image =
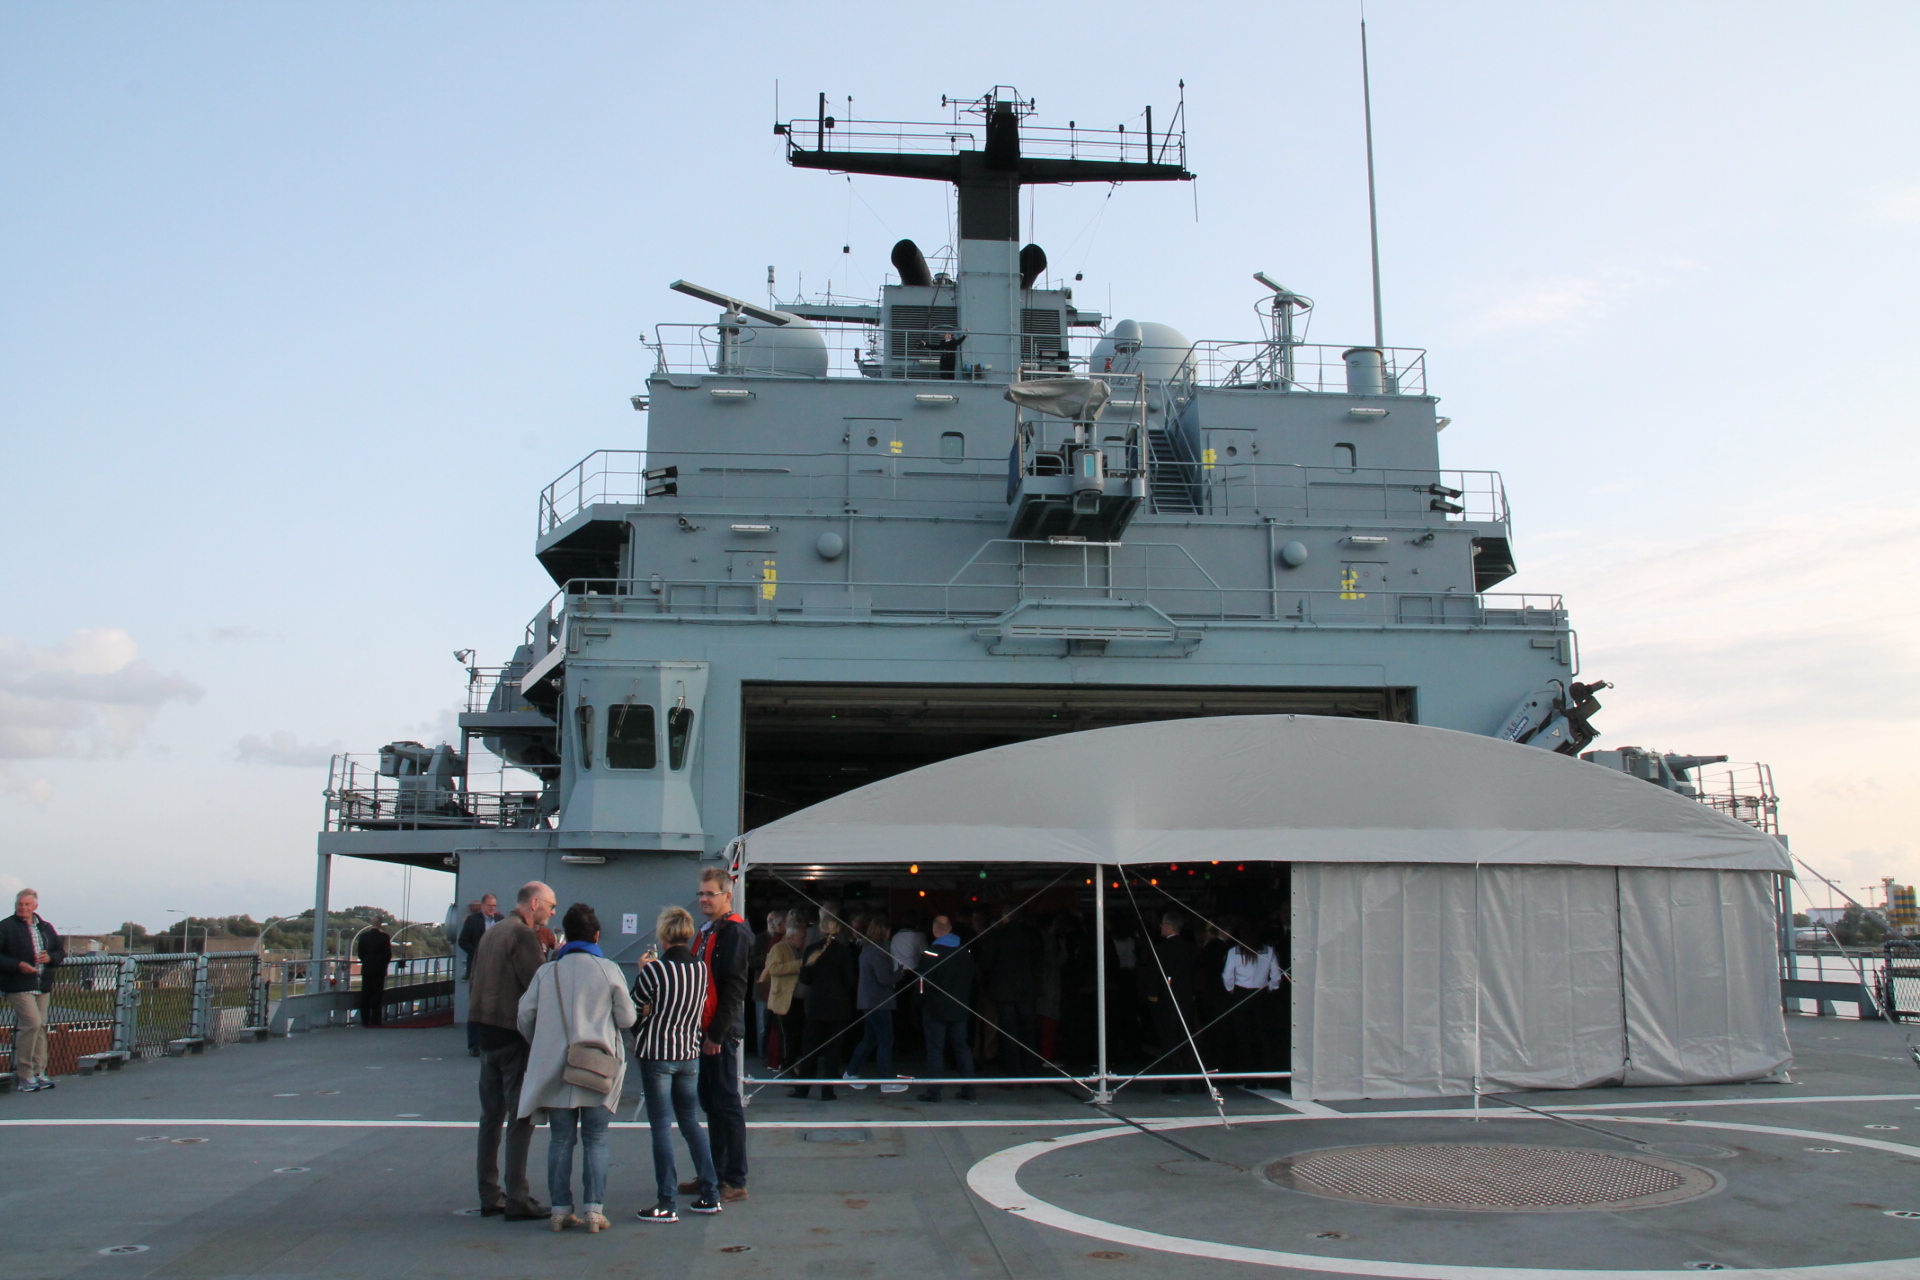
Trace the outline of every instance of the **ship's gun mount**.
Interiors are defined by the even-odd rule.
[[[1008,537],[1021,541],[1067,536],[1097,542],[1117,542],[1146,496],[1146,476],[1142,464],[1145,400],[1142,375],[1109,375],[1101,377],[1034,378],[1011,383],[1004,396],[1016,406],[1016,437],[1009,459],[1007,499],[1012,511]],[[1103,422],[1104,411],[1112,400],[1115,380],[1126,390],[1129,417]]]

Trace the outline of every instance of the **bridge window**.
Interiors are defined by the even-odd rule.
[[[606,762],[609,769],[650,770],[657,765],[656,727],[655,709],[649,705],[619,704],[610,708],[606,747]]]
[[[593,765],[594,723],[594,708],[590,704],[577,707],[576,714],[581,769],[591,769]]]
[[[1348,471],[1354,471],[1357,466],[1357,449],[1352,443],[1335,443],[1334,448],[1334,459],[1336,467]]]
[[[957,432],[946,432],[940,436],[940,456],[942,461],[952,464],[958,464],[964,460],[964,434]]]
[[[670,770],[681,771],[685,766],[694,721],[694,712],[683,706],[677,706],[670,709],[667,714],[668,753]]]

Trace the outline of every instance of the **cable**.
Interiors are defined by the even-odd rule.
[[[1199,1048],[1187,1023],[1181,1000],[1174,991],[1171,978],[1166,972],[1157,947],[1150,937],[1147,941],[1148,949],[1153,955],[1170,999],[1199,1071],[1203,1077],[1223,1127],[1229,1126],[1223,1109],[1223,1100],[1209,1073]],[[1135,909],[1136,916],[1141,916],[1129,879],[1122,872],[1122,882]]]

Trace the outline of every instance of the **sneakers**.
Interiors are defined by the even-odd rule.
[[[862,1082],[854,1082],[851,1073],[843,1073],[842,1079],[849,1082],[849,1087],[855,1090],[864,1090],[868,1086]]]
[[[880,1090],[882,1094],[897,1094],[906,1092],[910,1089],[909,1077],[899,1077],[897,1082],[882,1084]]]
[[[703,1214],[717,1214],[722,1212],[722,1206],[717,1199],[700,1198],[693,1201],[689,1207],[691,1212]]]
[[[35,1092],[56,1087],[52,1081],[42,1077],[30,1077],[16,1086],[16,1092]]]
[[[641,1210],[635,1214],[639,1221],[662,1223],[676,1223],[680,1220],[673,1206],[657,1205],[650,1208]]]

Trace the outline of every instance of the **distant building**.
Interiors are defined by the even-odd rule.
[[[1840,923],[1848,909],[1844,907],[1808,907],[1804,913],[1807,917],[1810,925],[1834,926]]]

